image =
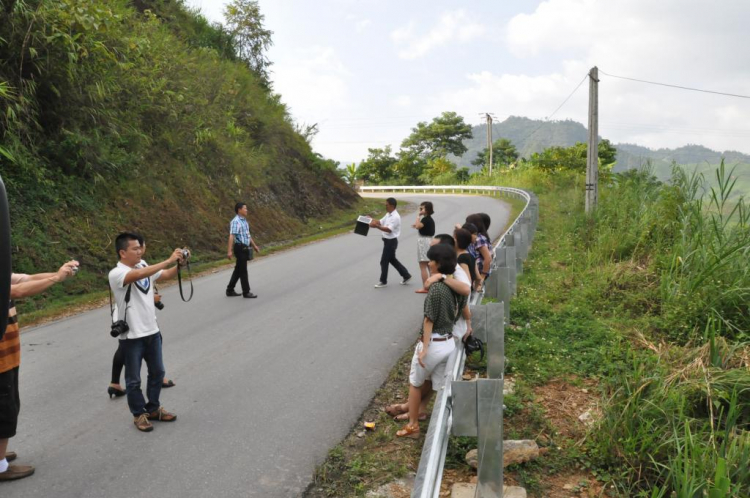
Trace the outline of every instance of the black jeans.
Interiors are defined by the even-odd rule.
[[[234,291],[237,282],[239,279],[242,289],[242,294],[246,294],[250,292],[250,287],[247,270],[248,254],[244,247],[244,245],[235,243],[234,246],[234,253],[236,260],[236,264],[228,285],[227,291]]]
[[[387,284],[387,280],[389,265],[393,265],[394,267],[399,273],[403,279],[411,277],[408,271],[396,258],[396,250],[398,246],[398,238],[389,239],[383,238],[384,246],[380,263],[381,267],[380,283]]]

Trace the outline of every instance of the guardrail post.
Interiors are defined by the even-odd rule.
[[[503,490],[503,379],[480,379],[470,382],[454,381],[451,385],[453,412],[452,434],[459,436],[474,436],[478,438],[478,479],[476,496],[483,498],[502,498]]]
[[[510,270],[507,266],[497,267],[494,273],[497,275],[496,279],[498,286],[497,295],[498,293],[498,301],[503,303],[504,317],[504,323],[509,324],[510,301],[512,293],[510,278]]]
[[[490,379],[502,379],[504,375],[504,303],[488,303],[486,306],[486,323],[485,327],[487,338],[487,374]]]

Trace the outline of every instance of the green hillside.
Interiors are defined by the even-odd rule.
[[[270,90],[263,67],[254,59],[239,57],[238,37],[185,8],[181,1],[155,0],[0,0],[0,172],[8,188],[13,229],[13,255],[16,272],[55,267],[67,257],[79,257],[87,269],[67,291],[82,292],[104,286],[102,276],[115,260],[111,239],[122,229],[139,230],[149,241],[150,259],[158,259],[174,246],[189,245],[204,259],[217,259],[225,252],[227,226],[237,199],[249,203],[252,228],[262,245],[300,235],[310,218],[323,219],[355,207],[360,198],[337,177],[329,161],[322,160],[298,132],[281,97]]]

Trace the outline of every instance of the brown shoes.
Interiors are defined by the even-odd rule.
[[[134,418],[134,424],[139,431],[145,432],[149,432],[153,430],[153,426],[150,422],[147,414],[142,414],[139,416]]]
[[[158,410],[147,415],[148,420],[156,420],[166,422],[171,422],[177,419],[177,415],[166,411],[162,406]]]
[[[6,451],[5,458],[8,461],[6,462],[10,462],[16,459],[17,458],[17,454],[14,452],[10,451]]]
[[[4,472],[0,473],[0,481],[6,481],[15,480],[27,477],[33,474],[35,470],[34,466],[20,465],[9,465],[8,469]]]

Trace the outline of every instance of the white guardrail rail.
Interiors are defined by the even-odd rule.
[[[510,298],[516,292],[516,277],[522,273],[522,263],[527,257],[538,221],[539,199],[531,192],[515,188],[492,186],[461,186],[363,186],[358,190],[363,193],[376,193],[391,192],[445,194],[479,194],[500,197],[510,197],[526,201],[524,208],[514,221],[493,245],[493,270],[481,293],[472,293],[470,303],[475,310],[486,294],[502,303],[504,323],[508,323]],[[461,380],[466,358],[463,348],[457,348],[448,361],[445,381],[435,400],[411,496],[415,498],[439,498],[441,484],[448,443],[454,424],[454,398],[451,387],[453,382]],[[497,469],[491,469],[483,476],[481,461],[478,488],[480,495],[493,496],[502,496],[502,465]],[[504,360],[504,346],[501,344],[499,349],[503,354],[499,361],[501,366],[499,375],[502,382],[502,364]],[[488,476],[487,481],[497,481],[499,473],[499,484],[490,482],[483,488],[481,479]],[[489,324],[481,323],[480,327],[489,329]],[[501,427],[503,419],[500,415],[500,420],[495,422]],[[499,445],[502,452],[502,430]],[[493,361],[488,351],[488,362]],[[500,335],[504,327],[500,324]],[[482,493],[482,489],[487,489],[488,493]],[[492,369],[488,364],[488,373]],[[499,400],[502,404],[502,393]]]

